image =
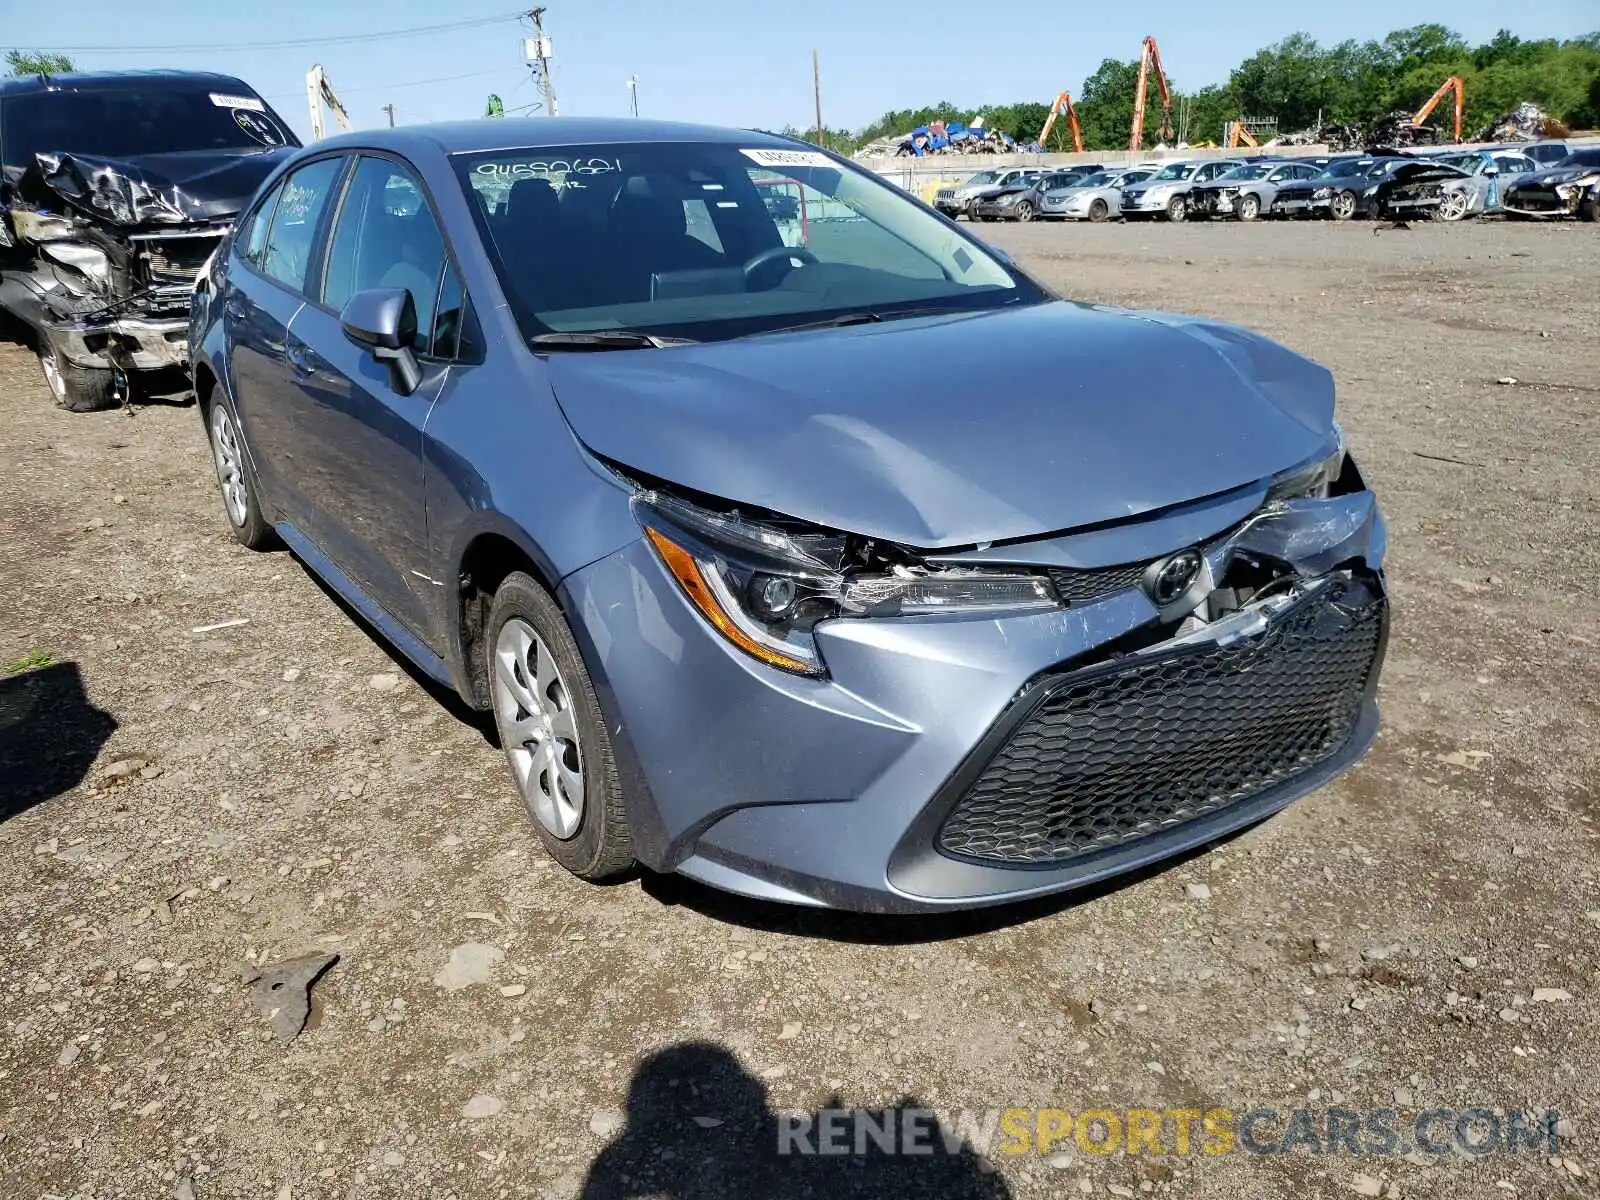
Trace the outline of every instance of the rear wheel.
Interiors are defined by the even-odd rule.
[[[1188,210],[1187,201],[1184,196],[1174,196],[1169,202],[1165,211],[1166,219],[1171,222],[1182,222],[1187,219]]]
[[[258,550],[270,548],[276,543],[274,531],[262,513],[244,444],[229,402],[218,386],[213,393],[207,422],[213,453],[214,464],[226,514],[235,539],[248,548]]]
[[[1242,221],[1256,221],[1260,215],[1260,199],[1253,194],[1245,193],[1238,199],[1236,208],[1238,219]]]
[[[1337,193],[1332,199],[1330,205],[1330,214],[1335,220],[1346,221],[1351,219],[1355,216],[1357,207],[1357,199],[1354,193],[1348,190],[1344,190]]]
[[[79,367],[67,360],[47,334],[41,333],[38,338],[37,352],[44,380],[57,406],[71,412],[91,412],[116,407],[114,373],[108,369]]]
[[[1088,220],[1095,223],[1105,222],[1109,217],[1109,208],[1105,200],[1097,199],[1091,203],[1088,212]]]
[[[520,571],[507,577],[494,596],[484,645],[492,705],[501,742],[516,785],[547,852],[566,869],[587,881],[603,881],[622,875],[634,866],[630,832],[611,742],[593,684],[563,613],[543,587]]]

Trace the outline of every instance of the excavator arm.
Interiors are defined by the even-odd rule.
[[[329,82],[322,66],[318,63],[311,68],[306,78],[313,141],[320,141],[325,135],[323,116],[324,103],[332,113],[340,132],[350,132],[352,126],[348,113]]]
[[[1227,149],[1234,149],[1242,144],[1252,147],[1258,147],[1259,143],[1257,139],[1245,125],[1242,119],[1229,123],[1227,132],[1226,145]]]
[[[1147,36],[1142,43],[1130,140],[1130,151],[1139,152],[1142,146],[1150,74],[1153,70],[1162,98],[1162,122],[1159,134],[1160,140],[1170,142],[1173,138],[1171,119],[1171,94],[1161,61],[1158,46],[1153,36]]]
[[[1417,112],[1412,119],[1413,126],[1422,126],[1447,93],[1454,92],[1454,106],[1453,110],[1454,126],[1453,140],[1457,142],[1461,141],[1463,128],[1464,90],[1463,80],[1458,76],[1450,76]]]
[[[1084,151],[1080,125],[1070,93],[1064,90],[1056,98],[1038,138],[1041,147],[1047,147],[1047,140],[1058,118],[1063,111],[1067,114],[1072,134],[1074,151],[1080,153]]]

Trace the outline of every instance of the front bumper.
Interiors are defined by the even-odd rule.
[[[974,211],[978,216],[992,219],[1007,220],[1016,218],[1016,206],[985,202],[979,202],[974,207]]]
[[[1530,189],[1520,190],[1506,197],[1502,202],[1500,211],[1529,217],[1552,218],[1575,216],[1580,213],[1584,197],[1582,189],[1573,188],[1565,195],[1554,189]]]
[[[1071,674],[1108,644],[1156,622],[1156,607],[1137,587],[1061,610],[999,619],[899,618],[831,621],[816,630],[830,677],[812,680],[775,671],[738,652],[708,630],[644,542],[637,542],[567,578],[562,596],[613,727],[637,854],[653,870],[675,871],[729,891],[783,902],[871,911],[935,911],[994,904],[1076,888],[1196,846],[1267,815],[1338,774],[1363,754],[1377,723],[1372,691],[1378,657],[1349,729],[1316,761],[1219,806],[1084,853],[1015,862],[954,851],[939,841],[961,780],[986,764],[1044,684]],[[1353,566],[1382,599],[1383,523],[1370,492],[1305,503],[1267,521],[1250,518],[1205,546],[1206,564],[1217,579],[1235,553],[1266,553],[1293,563],[1306,578]],[[1132,535],[1147,549],[1178,528],[1176,551],[1192,536],[1192,512],[1152,522]],[[1056,781],[1047,769],[1034,783],[1045,791]]]
[[[1124,193],[1119,206],[1124,214],[1164,213],[1177,192],[1165,192],[1154,196],[1144,193],[1132,196]]]
[[[188,361],[188,321],[186,317],[164,319],[132,316],[107,319],[48,323],[52,337],[66,359],[74,365],[85,368],[151,370],[185,366]]]
[[[1312,198],[1308,196],[1279,196],[1272,204],[1270,211],[1276,215],[1314,214],[1320,212],[1327,212],[1331,207],[1331,197],[1319,198]]]

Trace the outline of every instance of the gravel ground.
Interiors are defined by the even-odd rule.
[[[227,536],[199,421],[184,405],[76,417],[52,409],[26,350],[0,345],[0,667],[42,652],[56,664],[0,680],[0,1193],[7,1197],[1028,1196],[1595,1196],[1600,1124],[1600,803],[1600,417],[1600,238],[1592,227],[1477,223],[1374,233],[1370,225],[983,227],[1044,279],[1080,299],[1202,312],[1262,330],[1334,369],[1347,432],[1390,517],[1396,621],[1383,686],[1384,732],[1364,766],[1276,818],[1208,852],[1094,895],[961,918],[871,920],[769,909],[662,878],[589,888],[544,860],[484,725],[417,681],[286,554],[251,555]],[[1566,1116],[1560,1157],[1095,1156],[1066,1141],[1053,1152],[772,1162],[776,1114],[835,1106],[1010,1107],[1556,1107]],[[340,956],[317,980],[306,1032],[282,1045],[242,978],[305,953]]]

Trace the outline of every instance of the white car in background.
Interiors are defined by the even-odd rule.
[[[1093,222],[1104,222],[1119,213],[1122,188],[1147,181],[1158,169],[1152,165],[1130,168],[1113,167],[1104,169],[1081,180],[1072,188],[1045,193],[1038,216],[1049,219],[1087,220]]]

